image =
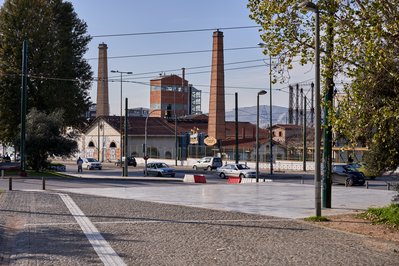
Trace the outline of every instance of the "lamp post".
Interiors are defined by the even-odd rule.
[[[122,135],[123,129],[123,121],[122,117],[123,117],[122,109],[123,99],[122,101],[123,91],[123,74],[133,74],[132,72],[115,70],[111,70],[111,73],[120,73],[120,135],[120,151],[121,149],[120,156],[120,164],[122,168],[123,147],[122,143],[123,141],[123,133]]]
[[[264,90],[262,90],[257,93],[257,120],[256,127],[256,181],[258,184],[259,180],[259,96],[261,95],[265,95],[267,92]]]
[[[315,13],[315,103],[316,107],[315,130],[315,174],[314,178],[315,190],[315,202],[316,216],[321,216],[321,168],[320,164],[321,160],[320,148],[321,144],[321,127],[320,129],[321,121],[321,117],[320,94],[320,18],[319,9],[317,5],[309,1],[305,1],[298,6],[301,8],[305,8]]]
[[[270,144],[269,142],[270,150],[270,175],[274,174],[273,173],[273,140],[272,121],[272,76],[272,58],[269,54],[269,81],[270,93],[269,98],[270,96],[269,107],[269,133],[270,137],[269,135]],[[257,45],[263,48],[265,45],[264,43],[260,43]]]

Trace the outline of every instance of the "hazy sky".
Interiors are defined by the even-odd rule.
[[[249,17],[249,11],[246,6],[247,1],[239,0],[131,0],[72,0],[76,12],[79,18],[85,21],[88,26],[88,33],[93,36],[109,34],[142,33],[182,30],[211,29],[213,30],[182,33],[143,35],[116,37],[94,37],[90,44],[86,55],[96,78],[98,69],[98,45],[103,42],[108,45],[108,57],[125,56],[133,56],[129,57],[108,60],[109,79],[115,78],[117,82],[109,82],[110,113],[120,115],[120,89],[119,74],[110,73],[111,70],[130,71],[134,73],[128,80],[142,83],[123,82],[123,97],[129,97],[129,108],[142,107],[149,107],[149,80],[161,73],[181,75],[181,67],[186,68],[186,79],[198,89],[202,90],[202,108],[203,113],[208,113],[211,52],[193,53],[174,55],[136,56],[153,54],[208,50],[212,49],[212,32],[219,28],[251,26],[257,26]],[[224,49],[235,48],[254,47],[249,49],[226,50],[224,54],[225,66],[225,76],[226,110],[234,109],[234,93],[238,91],[239,99],[239,107],[256,105],[256,93],[263,88],[269,91],[268,59],[256,45],[261,41],[257,27],[248,29],[224,30]],[[273,91],[273,104],[288,107],[288,101],[287,84],[275,84],[274,88],[282,91]],[[291,75],[290,84],[312,79],[314,75],[313,69],[309,66],[301,69],[295,68]],[[90,94],[95,103],[97,83],[94,81]],[[268,104],[270,98],[263,96],[262,104]],[[253,61],[245,63],[237,63],[243,61]],[[266,62],[261,61],[266,58]]]

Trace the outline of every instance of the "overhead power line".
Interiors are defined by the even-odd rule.
[[[186,54],[201,53],[210,52],[214,51],[212,49],[208,49],[208,50],[185,51],[173,52],[160,53],[144,54],[131,55],[117,56],[111,56],[107,58],[109,59],[115,59],[130,58],[145,57],[158,56],[173,55]],[[255,46],[251,46],[253,47],[243,47],[229,48],[225,48],[224,51],[240,50],[251,49],[259,49],[259,47]],[[98,57],[94,58],[89,58],[86,60],[98,60]]]
[[[209,31],[222,30],[235,30],[246,29],[255,28],[259,28],[262,26],[257,25],[255,26],[247,26],[229,27],[213,28],[195,29],[179,30],[163,31],[145,32],[129,33],[111,34],[107,34],[93,35],[92,38],[109,37],[121,37],[132,36],[149,35],[170,34],[182,33],[199,32]]]

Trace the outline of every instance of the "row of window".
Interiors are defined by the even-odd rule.
[[[115,142],[111,142],[109,146],[109,148],[116,148],[116,143]],[[90,141],[88,145],[88,147],[95,147],[95,145],[93,141]]]
[[[179,86],[154,86],[152,85],[150,90],[153,91],[158,91],[162,90],[163,91],[170,91],[183,92],[187,92],[187,89],[185,88],[181,89],[183,88]]]

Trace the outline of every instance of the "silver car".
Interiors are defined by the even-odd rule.
[[[84,158],[82,159],[83,161],[82,168],[85,168],[89,170],[96,169],[102,170],[102,163],[97,160],[93,158]]]
[[[152,162],[147,164],[147,173],[148,175],[163,176],[169,176],[174,177],[175,175],[175,169],[170,167],[166,164],[161,162]]]
[[[251,178],[255,178],[256,176],[256,171],[253,170],[244,164],[227,164],[223,166],[218,168],[217,167],[217,172],[220,178],[232,177]]]
[[[217,168],[222,166],[222,161],[220,157],[203,157],[193,165],[193,170],[201,170],[199,169],[210,171]]]

